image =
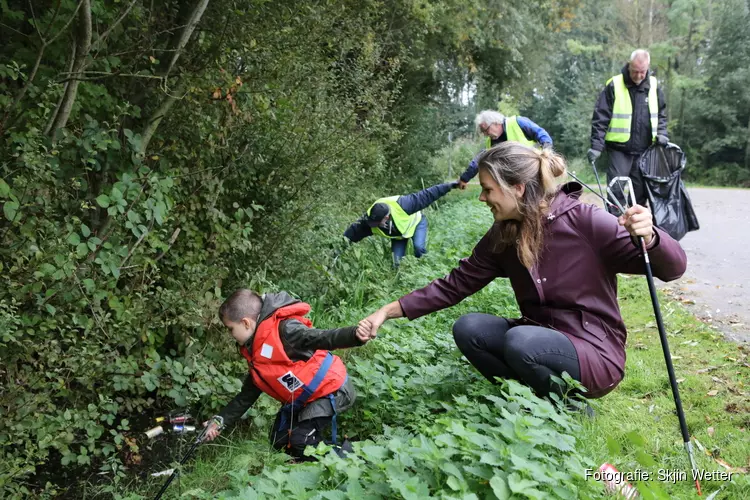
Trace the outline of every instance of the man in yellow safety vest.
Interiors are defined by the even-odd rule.
[[[546,130],[524,116],[506,116],[494,110],[485,110],[476,115],[475,122],[477,131],[486,137],[485,149],[489,149],[494,146],[506,141],[511,141],[520,143],[530,147],[552,148],[552,140]],[[471,161],[465,171],[458,180],[460,189],[464,189],[470,180],[478,174],[478,167],[476,160],[477,155]]]
[[[664,145],[668,144],[667,129],[666,102],[662,90],[658,85],[657,79],[649,74],[650,56],[647,51],[640,49],[633,52],[628,63],[623,68],[621,73],[610,78],[599,96],[593,113],[591,132],[591,147],[587,154],[589,161],[593,164],[606,148],[609,158],[609,164],[607,172],[607,183],[614,177],[627,176],[631,177],[636,202],[641,205],[646,204],[646,195],[642,177],[638,165],[638,160],[643,152],[653,143]],[[613,190],[621,203],[626,201],[619,190]]]
[[[409,239],[413,244],[415,257],[419,258],[427,252],[426,247],[428,226],[426,216],[421,211],[458,186],[458,182],[455,181],[436,185],[408,195],[384,197],[376,200],[362,217],[347,228],[344,235],[350,242],[354,243],[372,235],[376,235],[390,239],[393,256],[393,264],[397,267],[405,255]]]

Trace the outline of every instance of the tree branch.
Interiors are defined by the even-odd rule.
[[[70,83],[66,81],[63,92],[58,101],[54,109],[49,118],[44,130],[44,135],[49,135],[51,129],[56,119],[61,106],[63,100],[67,92],[67,89]],[[75,40],[74,40],[72,45],[69,63],[67,69],[69,74],[72,71],[73,65],[76,58],[77,44]]]
[[[182,33],[176,47],[176,50],[167,68],[164,73],[164,78],[166,79],[176,63],[200,20],[210,0],[199,0],[192,13],[189,21]]]
[[[77,41],[78,46],[72,72],[77,74],[83,69],[91,47],[92,29],[91,0],[81,0],[79,6],[82,5],[83,9],[80,14],[80,20]],[[73,80],[68,85],[64,94],[62,102],[58,108],[56,116],[52,126],[49,132],[50,136],[54,136],[58,130],[65,127],[69,118],[76,99],[79,81]]]
[[[40,38],[42,44],[40,48],[33,68],[24,85],[16,95],[12,103],[6,111],[0,124],[0,136],[2,136],[9,119],[11,112],[20,102],[35,78],[41,62],[44,53],[47,47],[57,39],[67,28],[75,17],[81,5],[80,2],[74,11],[72,16],[64,26],[54,37],[46,41],[36,25],[36,19],[34,16],[34,23]],[[55,14],[45,34],[48,32],[57,15],[57,9]],[[34,15],[32,6],[32,16]],[[30,1],[30,7],[32,2]],[[59,1],[58,8],[59,10]]]
[[[133,0],[127,7],[118,19],[97,38],[92,45],[93,48],[97,48],[99,44],[105,40],[109,35],[114,28],[124,19],[133,7],[138,0]]]
[[[170,239],[168,247],[155,259],[155,263],[162,259],[171,248],[176,240],[181,231],[181,227],[178,227],[173,233]]]
[[[28,2],[33,21],[34,27],[38,35],[43,44],[44,44],[44,37],[43,37],[41,32],[39,29],[38,24],[33,7],[33,2],[30,0]]]
[[[141,141],[140,152],[145,153],[152,137],[159,125],[161,121],[178,99],[177,95],[168,94],[159,107],[152,115],[146,125],[141,135]]]

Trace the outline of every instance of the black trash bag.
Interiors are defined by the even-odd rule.
[[[639,160],[638,166],[642,174],[647,196],[653,215],[655,225],[666,232],[676,240],[680,240],[687,232],[699,229],[699,224],[689,196],[681,178],[681,174],[685,167],[686,159],[684,152],[675,144],[670,143],[666,146],[653,145],[643,153]]]

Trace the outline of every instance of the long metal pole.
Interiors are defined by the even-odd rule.
[[[664,357],[667,369],[671,388],[677,412],[679,423],[684,445],[688,454],[693,473],[696,489],[701,496],[701,489],[697,474],[698,472],[694,457],[688,429],[682,405],[666,333],[664,326],[657,294],[645,241],[643,237],[639,237],[639,242],[643,253],[647,280],[652,303],[659,334]]]
[[[688,455],[693,474],[695,486],[699,495],[701,495],[701,490],[698,478],[698,472],[694,457],[692,446],[679,391],[665,329],[655,285],[646,243],[643,237],[639,235],[638,240],[643,256],[647,281],[662,348],[674,401],[676,407],[678,419],[685,449]],[[631,179],[627,177],[623,178],[629,185],[629,193],[633,202],[634,192]],[[618,184],[627,204],[628,200],[622,185]],[[620,205],[608,186],[608,192],[617,204]],[[612,185],[622,178],[616,177],[612,181]],[[623,207],[619,206],[620,211],[624,213]],[[596,173],[595,167],[592,161],[592,167]]]
[[[209,423],[195,440],[192,445],[179,463],[179,467],[175,469],[166,481],[156,496],[154,500],[160,500],[162,496],[170,485],[179,472],[181,467],[192,455],[198,446],[202,443],[206,433],[210,426],[210,421]]]

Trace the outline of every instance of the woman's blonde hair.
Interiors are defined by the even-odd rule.
[[[521,184],[525,185],[524,194],[517,201],[517,207],[522,217],[522,220],[508,220],[494,223],[493,230],[497,251],[516,243],[519,261],[529,270],[536,264],[542,246],[544,230],[543,220],[549,212],[549,206],[557,191],[556,178],[566,173],[566,165],[563,157],[547,149],[541,151],[518,143],[507,141],[481,153],[477,160],[479,170],[486,170],[497,183],[506,195],[515,197],[512,187]]]

